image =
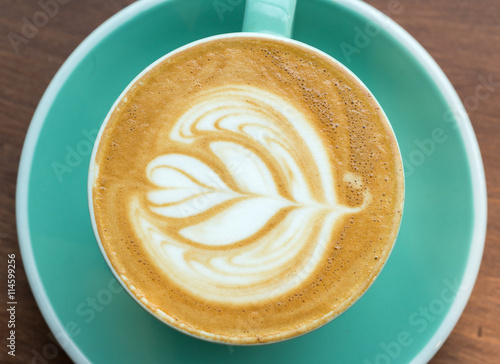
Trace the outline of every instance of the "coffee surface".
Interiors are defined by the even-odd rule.
[[[381,269],[392,247],[399,225],[403,200],[403,175],[397,145],[387,121],[372,98],[356,80],[323,55],[302,47],[260,37],[233,37],[209,41],[176,53],[157,64],[132,86],[114,110],[100,140],[96,158],[96,176],[93,188],[93,204],[96,224],[102,244],[114,268],[134,294],[161,319],[198,336],[229,343],[253,343],[275,341],[305,332],[326,322],[345,310],[367,289]]]

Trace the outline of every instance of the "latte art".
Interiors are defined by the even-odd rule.
[[[382,268],[392,248],[400,222],[403,197],[403,176],[398,148],[390,127],[378,105],[356,78],[327,56],[292,42],[249,35],[236,35],[203,42],[167,56],[141,75],[122,96],[112,110],[101,134],[89,178],[96,235],[113,270],[136,300],[159,319],[185,332],[214,341],[236,344],[251,344],[278,341],[308,332],[341,314],[365,292]]]
[[[146,170],[147,178],[156,187],[147,194],[147,206],[141,206],[139,199],[133,199],[129,206],[131,222],[150,256],[166,274],[191,293],[209,300],[237,303],[271,299],[297,287],[306,279],[321,261],[336,221],[344,215],[360,212],[369,197],[369,192],[365,193],[363,204],[358,207],[343,206],[336,201],[335,188],[327,151],[320,137],[303,115],[288,102],[268,92],[254,87],[237,85],[213,89],[193,101],[194,105],[174,125],[169,135],[171,141],[189,145],[200,139],[208,151],[207,161],[194,155],[174,153],[159,156],[149,163]],[[212,169],[209,161],[215,158],[220,175]],[[319,175],[315,180],[307,176],[313,170]],[[170,218],[176,223],[169,225]]]

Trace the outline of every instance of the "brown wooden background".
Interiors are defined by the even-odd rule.
[[[0,363],[45,363],[33,357],[51,340],[48,328],[36,305],[20,262],[15,220],[15,189],[19,159],[25,134],[36,106],[54,74],[79,43],[102,22],[133,1],[129,0],[75,0],[61,6],[58,13],[26,44],[21,45],[16,55],[6,37],[9,32],[21,33],[22,16],[30,17],[39,9],[38,0],[0,0],[0,242],[0,288],[1,292],[0,331]],[[448,76],[462,100],[474,95],[481,76],[500,83],[500,0],[399,0],[405,11],[391,17],[417,39],[430,53]],[[477,283],[465,311],[451,335],[432,361],[433,364],[456,363],[500,363],[500,89],[498,85],[488,98],[482,100],[478,108],[469,108],[469,114],[478,138],[486,169],[489,203],[489,222],[484,256]],[[8,253],[15,253],[18,258],[17,272],[16,355],[15,360],[7,355],[6,344],[8,315],[6,309],[6,266]],[[70,358],[59,348],[57,355],[46,363],[71,363]],[[367,0],[379,10],[387,10],[392,0]]]

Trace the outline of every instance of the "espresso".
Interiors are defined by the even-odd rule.
[[[403,198],[403,176],[398,147],[388,123],[375,101],[356,79],[322,54],[304,47],[266,38],[242,36],[208,41],[173,54],[153,67],[132,86],[113,111],[101,137],[96,156],[96,174],[93,187],[93,207],[100,240],[113,267],[135,296],[162,320],[197,336],[221,342],[244,344],[271,342],[299,335],[323,324],[340,314],[362,295],[378,274],[392,248],[401,218]]]

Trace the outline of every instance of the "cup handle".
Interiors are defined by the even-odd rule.
[[[292,31],[293,22],[296,4],[296,0],[247,0],[244,17],[243,28],[243,32],[256,32],[265,33],[282,36],[290,38]]]

